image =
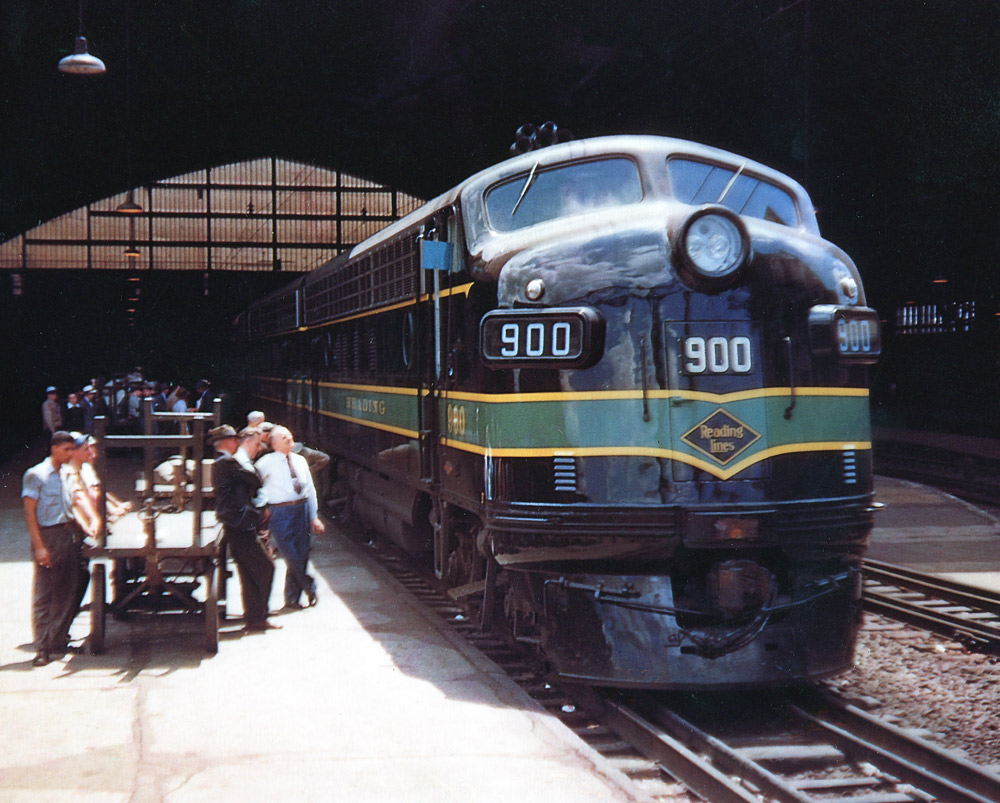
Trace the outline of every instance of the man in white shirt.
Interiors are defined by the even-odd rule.
[[[294,440],[290,431],[282,426],[276,426],[271,430],[270,443],[273,450],[256,461],[256,468],[263,480],[263,487],[271,515],[269,523],[270,535],[287,567],[284,588],[285,608],[301,608],[301,595],[305,592],[309,607],[317,603],[315,580],[307,572],[310,547],[310,532],[321,534],[326,529],[318,514],[317,495],[306,458],[292,452]]]

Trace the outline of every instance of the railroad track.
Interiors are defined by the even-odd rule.
[[[1000,777],[877,718],[832,695],[811,687],[793,693],[747,692],[739,694],[614,693],[552,679],[531,649],[501,633],[482,633],[477,617],[448,595],[432,576],[412,566],[407,559],[375,544],[370,545],[375,557],[407,590],[507,673],[519,686],[624,774],[652,800],[674,803],[699,798],[717,803],[924,803],[997,803],[1000,799]]]
[[[1000,594],[913,571],[902,567],[865,559],[863,568],[864,586],[864,606],[866,610],[957,640],[972,652],[1000,653]]]
[[[628,705],[591,690],[578,690],[608,726],[703,799],[719,803],[760,803],[761,799],[786,803],[914,803],[934,800],[949,803],[996,803],[1000,798],[1000,777],[947,753],[844,702],[809,689],[798,699],[764,694],[721,697],[706,695],[641,695]]]

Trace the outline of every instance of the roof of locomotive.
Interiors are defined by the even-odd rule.
[[[485,189],[500,180],[530,170],[536,163],[542,167],[558,163],[607,155],[629,155],[643,163],[660,165],[668,156],[681,155],[737,168],[781,186],[793,195],[801,215],[799,229],[819,235],[811,200],[803,187],[789,176],[755,161],[721,149],[682,139],[647,135],[617,135],[571,141],[528,152],[505,160],[475,174],[355,246],[349,254],[354,257],[396,236],[440,209],[454,204],[466,190]],[[663,188],[664,194],[669,194],[669,188]]]
[[[320,280],[341,264],[401,235],[437,211],[455,204],[465,194],[475,197],[497,182],[531,169],[536,163],[542,167],[560,163],[603,156],[627,155],[640,163],[648,180],[659,175],[664,184],[652,187],[654,196],[670,197],[670,192],[663,166],[667,157],[675,155],[689,156],[696,159],[733,167],[781,186],[793,195],[800,212],[799,230],[820,236],[811,200],[802,186],[786,175],[765,165],[721,149],[682,139],[648,135],[616,135],[570,141],[514,156],[476,173],[358,244],[352,249],[306,275],[301,284],[308,285]],[[286,286],[272,295],[280,296],[291,291],[294,286]]]

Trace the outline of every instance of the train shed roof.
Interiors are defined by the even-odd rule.
[[[212,167],[157,181],[88,204],[0,243],[0,269],[49,269],[243,271],[268,271],[305,272],[321,265],[421,205],[424,201],[385,185],[314,165],[268,157]]]

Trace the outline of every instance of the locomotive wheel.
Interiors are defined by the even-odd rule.
[[[476,524],[470,527],[466,528],[456,527],[453,533],[452,548],[448,555],[445,579],[449,586],[459,586],[475,582],[483,579],[485,575],[485,560],[478,551],[477,542],[479,528]]]
[[[220,608],[218,589],[223,573],[216,565],[214,561],[209,558],[204,577],[206,588],[206,599],[204,605],[205,644],[206,648],[210,654],[216,654],[218,650]]]
[[[93,565],[91,581],[90,632],[87,643],[89,652],[95,655],[103,652],[105,643],[106,586],[105,579],[105,564],[97,562]]]
[[[539,636],[538,625],[538,609],[531,583],[523,572],[508,572],[507,581],[503,598],[503,614],[510,630],[515,636],[525,638],[535,638]]]

